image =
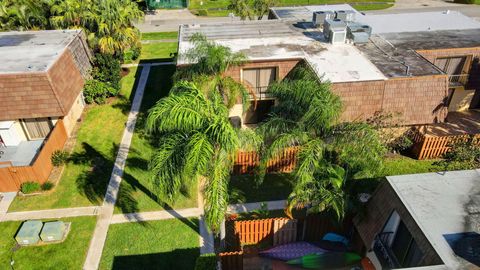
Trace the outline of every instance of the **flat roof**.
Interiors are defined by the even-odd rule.
[[[298,7],[274,7],[269,10],[279,19],[286,21],[307,22],[311,22],[313,17],[313,12],[318,11],[327,11],[350,10],[356,12],[355,21],[361,23],[370,25],[372,28],[372,33],[391,33],[414,32],[426,31],[449,30],[458,30],[475,29],[480,28],[480,22],[477,21],[459,12],[450,10],[430,12],[408,13],[382,14],[364,14],[357,11],[351,6],[346,3],[341,5],[318,5]]]
[[[470,232],[475,232],[480,233],[480,170],[467,170],[463,171],[455,171],[397,176],[390,176],[386,178],[395,191],[431,244],[437,253],[449,269],[472,269],[477,267],[456,255],[445,239],[443,235]]]
[[[318,75],[331,82],[343,82],[385,80],[386,78],[378,68],[359,50],[351,44],[331,44],[326,42],[322,32],[317,29],[310,30],[291,23],[277,20],[267,21],[245,21],[225,23],[190,25],[182,25],[180,28],[178,65],[189,64],[189,60],[184,57],[185,52],[193,47],[190,38],[194,33],[201,33],[208,39],[218,44],[228,47],[234,52],[243,52],[251,61],[262,60],[272,60],[303,59],[309,62]]]
[[[347,11],[347,10],[356,12],[357,16],[363,15],[355,9],[349,4],[340,4],[336,5],[311,5],[307,6],[287,7],[273,7],[269,10],[279,19],[285,20],[287,21],[308,22],[312,21],[313,12],[318,11],[338,11],[342,10]]]
[[[476,29],[480,28],[480,22],[477,21],[456,11],[439,11],[435,12],[408,13],[366,15],[356,16],[356,21],[372,26],[372,33],[393,33],[416,32],[427,31],[450,30],[457,30]]]
[[[48,70],[49,68],[62,53],[69,44],[82,30],[43,30],[41,31],[22,31],[0,32],[0,58],[3,62],[0,66],[0,73],[12,73],[35,72],[40,72]]]

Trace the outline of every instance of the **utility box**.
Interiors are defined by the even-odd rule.
[[[16,240],[19,245],[33,245],[38,243],[40,239],[39,235],[42,229],[43,224],[41,221],[35,220],[30,220],[32,221],[27,221],[22,224],[20,229],[15,237]]]
[[[40,235],[42,241],[47,242],[59,241],[63,240],[67,230],[67,226],[66,225],[63,221],[55,221],[51,222],[46,222],[44,225]]]

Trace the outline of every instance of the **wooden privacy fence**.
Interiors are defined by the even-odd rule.
[[[299,149],[298,147],[290,147],[286,149],[285,148],[284,152],[272,159],[267,162],[267,172],[282,172],[287,173],[293,171],[296,165],[297,154]],[[238,152],[236,156],[233,173],[236,174],[244,174],[253,173],[254,169],[260,164],[260,157],[258,153],[254,151],[247,152]]]
[[[1,164],[0,173],[0,192],[5,192],[18,191],[22,183],[30,181],[42,183],[46,182],[53,168],[53,164],[51,162],[51,156],[54,151],[62,149],[67,139],[67,133],[62,120],[58,120],[54,128],[44,142],[39,151],[39,153],[30,166],[14,166],[9,162]],[[3,165],[7,164],[7,166]]]
[[[243,251],[237,251],[235,252],[230,252],[220,253],[219,255],[220,259],[221,267],[222,270],[243,270]]]
[[[412,139],[414,143],[412,148],[412,152],[416,158],[421,159],[439,158],[450,150],[450,145],[457,142],[467,140],[473,136],[473,144],[480,145],[480,134],[470,135],[466,134],[462,135],[456,135],[436,136],[426,135],[415,129]]]

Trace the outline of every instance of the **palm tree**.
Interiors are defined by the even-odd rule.
[[[174,75],[174,80],[185,80],[194,81],[199,88],[208,96],[214,93],[219,92],[228,108],[230,108],[238,102],[240,96],[245,108],[249,106],[249,95],[252,91],[230,77],[224,74],[232,66],[238,66],[242,64],[246,61],[246,57],[241,53],[233,53],[230,48],[216,44],[207,40],[206,36],[199,34],[195,34],[189,39],[193,47],[181,55],[187,62],[194,63],[186,68],[179,69]]]
[[[364,122],[342,123],[338,121],[342,106],[339,98],[330,91],[330,84],[319,80],[308,66],[301,66],[294,69],[286,80],[272,84],[269,88],[270,93],[277,99],[279,104],[275,106],[272,113],[265,123],[261,124],[258,130],[264,137],[265,142],[260,171],[260,180],[264,177],[266,161],[282,152],[287,148],[294,146],[299,147],[297,166],[293,173],[295,180],[295,187],[288,200],[289,208],[309,206],[310,211],[332,210],[340,219],[345,211],[345,184],[347,180],[359,177],[372,176],[381,166],[385,150],[375,130]]]
[[[242,98],[244,106],[248,106],[248,90],[240,83],[225,75],[225,71],[231,66],[243,64],[246,57],[238,53],[233,53],[229,48],[209,42],[203,35],[194,35],[191,39],[194,47],[183,55],[192,65],[178,70],[174,76],[176,83],[168,97],[161,100],[149,111],[147,122],[147,128],[151,133],[155,133],[159,139],[159,147],[151,161],[150,168],[153,175],[153,183],[159,193],[173,200],[183,186],[193,184],[201,177],[204,181],[205,221],[212,231],[217,232],[224,218],[228,200],[228,184],[233,166],[234,154],[240,149],[255,150],[262,141],[252,130],[240,130],[233,127],[229,120],[229,109]]]
[[[262,20],[265,15],[269,12],[270,8],[277,4],[277,0],[230,0],[229,9],[233,10],[233,12],[243,20],[249,19],[250,20]]]
[[[228,110],[219,92],[211,92],[208,98],[193,82],[179,81],[172,89],[168,97],[161,99],[149,112],[146,125],[149,131],[156,134],[159,139],[159,146],[151,161],[149,168],[153,175],[153,182],[158,192],[173,201],[184,186],[196,184],[200,177],[204,177],[205,219],[208,226],[214,231],[218,231],[226,211],[228,199],[228,183],[233,163],[233,156],[245,140],[240,138],[242,132],[233,128],[228,119]]]
[[[138,44],[140,36],[138,30],[134,27],[133,23],[143,18],[143,13],[135,2],[128,0],[99,0],[95,1],[89,0],[54,0],[51,9],[53,15],[50,19],[51,24],[56,28],[82,28],[86,31],[90,45],[103,53],[109,54],[120,55],[126,50]]]
[[[0,2],[0,25],[2,30],[26,30],[47,28],[48,24],[48,8],[46,1],[24,0],[5,0]]]

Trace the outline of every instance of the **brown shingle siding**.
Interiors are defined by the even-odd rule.
[[[22,118],[47,117],[57,117],[66,115],[70,109],[74,101],[81,91],[84,83],[83,79],[74,62],[69,50],[65,50],[48,72],[43,73],[39,72],[29,72],[18,74],[0,74],[0,104],[2,104],[3,109],[0,115],[0,120],[10,120]]]

